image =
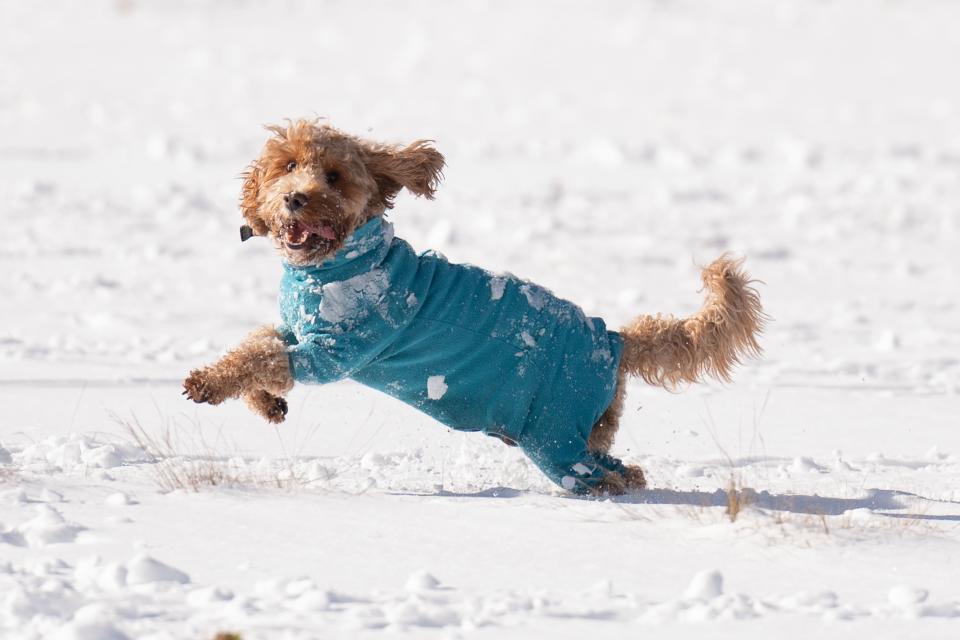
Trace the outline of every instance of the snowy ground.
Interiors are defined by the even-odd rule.
[[[955,638],[960,632],[960,219],[959,4],[945,1],[737,1],[379,3],[237,2],[0,2],[0,368],[0,638],[211,638],[218,631],[239,631],[245,638],[400,637],[794,637]],[[616,451],[647,469],[651,491],[618,501],[576,499],[558,492],[519,455],[488,439],[451,432],[402,405],[352,384],[294,390],[288,423],[270,428],[238,405],[200,408],[181,399],[179,381],[190,368],[214,358],[256,324],[274,321],[279,263],[264,242],[238,243],[237,174],[260,148],[263,122],[321,114],[348,130],[387,140],[433,137],[450,162],[436,202],[402,197],[392,217],[398,233],[420,248],[530,278],[616,325],[641,312],[689,313],[699,302],[696,266],[727,250],[746,255],[771,317],[764,359],[742,368],[732,386],[704,385],[675,395],[634,384]],[[734,523],[724,511],[731,482],[745,503]],[[153,441],[152,453],[136,443],[130,429]]]

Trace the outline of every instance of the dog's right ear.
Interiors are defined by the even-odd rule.
[[[247,223],[248,231],[241,227],[241,240],[247,240],[251,235],[264,236],[268,234],[268,227],[265,221],[259,214],[259,194],[263,173],[262,166],[253,162],[241,176],[244,180],[241,191],[240,208],[242,214]]]

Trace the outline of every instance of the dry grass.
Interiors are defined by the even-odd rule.
[[[644,519],[650,521],[673,518],[673,514],[679,514],[705,527],[714,527],[721,524],[735,527],[733,535],[741,542],[751,539],[762,545],[778,545],[785,544],[806,549],[811,549],[834,545],[845,545],[866,540],[879,540],[891,536],[920,536],[943,535],[944,527],[933,521],[923,519],[922,513],[911,517],[887,517],[881,512],[869,518],[849,513],[834,515],[762,509],[751,503],[748,491],[738,488],[728,495],[734,506],[725,506],[723,512],[716,506],[677,505],[674,510],[652,509]]]
[[[754,504],[752,491],[732,478],[726,493],[727,497],[725,516],[731,523],[736,522],[744,509],[751,507],[750,512],[752,516],[746,523],[741,519],[740,525],[746,527],[743,531],[752,530],[768,541],[789,541],[800,546],[811,548],[817,545],[818,540],[822,542],[833,539],[838,543],[881,535],[936,535],[944,531],[935,521],[927,520],[923,509],[916,513],[900,516],[890,516],[884,512],[875,512],[871,518],[850,511],[832,515],[827,513],[801,513],[789,511],[761,508]],[[693,508],[696,513],[686,512],[702,524],[716,523],[716,509],[711,507]]]
[[[146,429],[135,415],[128,419],[113,415],[113,419],[122,426],[132,441],[151,458],[152,470],[158,485],[164,491],[186,490],[196,492],[213,487],[269,487],[285,489],[304,484],[291,467],[274,472],[268,471],[254,471],[231,463],[229,458],[234,456],[225,455],[226,445],[219,436],[214,444],[209,443],[204,437],[199,425],[193,424],[189,430],[168,419],[163,419],[159,429],[155,433]]]
[[[863,509],[848,510],[838,513],[810,511],[804,512],[765,506],[756,491],[745,485],[739,476],[731,472],[721,501],[710,500],[706,495],[702,504],[647,505],[630,511],[634,519],[652,522],[672,518],[678,513],[704,527],[731,526],[739,540],[754,537],[759,542],[770,544],[786,543],[805,548],[813,548],[824,545],[843,544],[888,536],[919,536],[942,535],[947,528],[944,524],[928,517],[924,507],[913,507],[910,513],[897,514]]]
[[[726,514],[731,523],[735,522],[742,510],[751,504],[752,500],[751,495],[745,492],[741,482],[735,475],[731,475],[726,491]]]
[[[799,514],[781,511],[773,511],[768,513],[773,524],[779,527],[782,531],[786,531],[787,527],[798,528],[809,530],[818,530],[825,535],[831,535],[831,528],[825,513],[812,514]],[[835,520],[835,525],[838,530],[847,530],[852,529],[852,518],[848,515],[842,514],[837,516],[830,516]]]
[[[240,634],[232,632],[219,632],[214,636],[213,640],[242,640],[242,636]]]

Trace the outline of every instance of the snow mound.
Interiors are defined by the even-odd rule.
[[[118,617],[118,612],[114,610],[108,605],[99,603],[93,603],[81,607],[74,612],[72,620],[58,629],[52,637],[65,640],[128,640],[128,636],[117,629],[111,622]]]
[[[127,578],[128,572],[127,567],[115,562],[105,562],[98,556],[90,556],[78,560],[74,569],[73,574],[77,584],[87,588],[95,588],[105,592],[114,591],[125,588],[128,584]]]
[[[13,461],[24,469],[37,471],[48,470],[67,472],[81,472],[91,469],[111,469],[127,463],[142,462],[149,460],[150,456],[139,447],[118,441],[114,442],[102,442],[95,437],[79,434],[72,434],[68,436],[52,436],[28,446],[21,451],[13,454]]]
[[[42,504],[35,507],[35,516],[4,534],[5,538],[0,538],[10,543],[16,544],[21,540],[30,547],[44,547],[52,544],[73,542],[78,534],[84,527],[67,522],[58,510],[48,504]]]
[[[137,504],[137,501],[135,500],[125,492],[116,492],[109,495],[104,499],[104,503],[111,506],[124,506]]]
[[[55,640],[129,640],[128,636],[122,633],[110,623],[97,621],[87,622],[77,621],[68,623],[59,628],[51,637]]]
[[[694,576],[685,592],[685,597],[693,599],[709,600],[723,595],[723,575],[718,571],[713,570],[700,572]]]
[[[925,589],[901,585],[897,585],[890,589],[888,593],[888,599],[891,604],[902,607],[907,607],[925,602],[928,598],[929,592]]]
[[[405,584],[405,590],[412,592],[420,592],[434,590],[440,586],[440,581],[428,572],[422,570],[414,573],[408,578]]]
[[[189,576],[183,572],[146,555],[138,555],[127,564],[127,583],[132,584],[145,584],[159,582],[170,582],[184,584],[191,582]]]

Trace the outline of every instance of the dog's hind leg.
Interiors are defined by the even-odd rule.
[[[646,478],[641,468],[633,465],[623,465],[622,470],[614,472],[607,473],[601,481],[591,489],[594,495],[620,495],[646,488]]]
[[[686,319],[660,316],[643,316],[619,330],[623,340],[622,369],[652,384],[672,389],[682,382],[698,382],[707,374],[725,381],[730,379],[732,368],[745,357],[758,355],[762,351],[756,339],[766,320],[759,297],[748,276],[742,269],[742,261],[723,256],[703,270],[702,279],[707,291],[706,299],[699,312]]]
[[[612,445],[619,427],[619,421],[622,414],[625,396],[625,372],[622,366],[618,369],[615,393],[610,404],[594,425],[588,438],[587,445],[589,452],[608,453]]]
[[[587,442],[587,449],[591,454],[606,459],[610,459],[608,454],[617,433],[625,399],[626,370],[621,364],[617,373],[616,389],[612,401],[592,429]],[[617,495],[646,488],[646,480],[642,469],[638,466],[617,464],[612,469],[605,472],[602,479],[590,488],[590,492],[595,495]]]

